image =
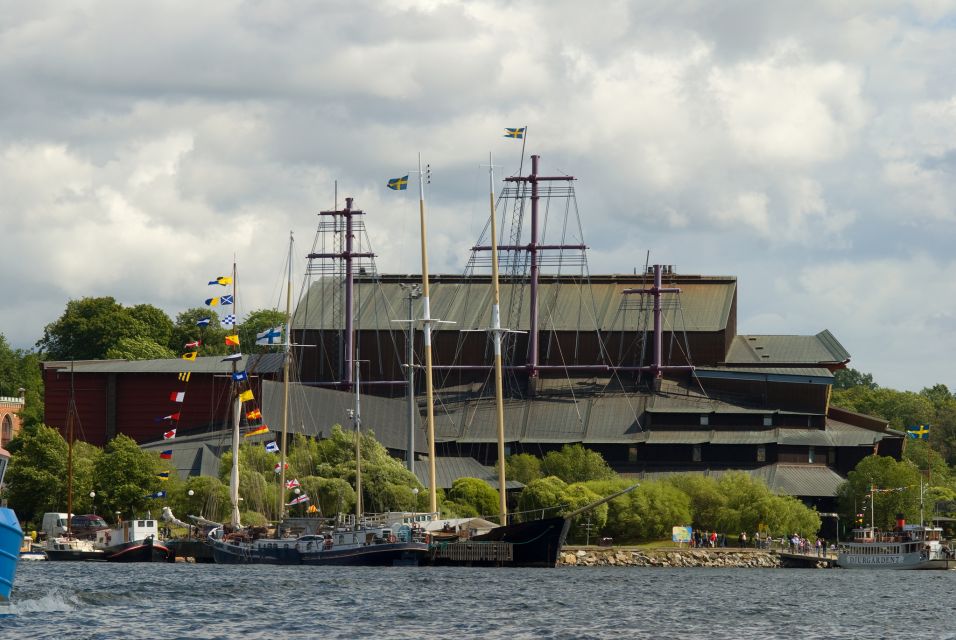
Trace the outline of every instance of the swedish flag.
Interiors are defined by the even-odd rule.
[[[408,183],[408,175],[405,176],[388,180],[387,185],[388,188],[394,190],[406,190]]]
[[[505,128],[505,133],[504,137],[510,138],[523,139],[526,127],[522,127],[520,128]]]
[[[911,438],[916,439],[928,439],[929,433],[929,425],[924,425],[922,424],[917,427],[911,427],[907,429],[907,433]]]

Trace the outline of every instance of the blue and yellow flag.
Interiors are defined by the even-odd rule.
[[[157,473],[156,475],[159,480],[164,481],[169,479],[170,474],[171,473],[167,471],[165,472]]]
[[[225,286],[232,283],[232,278],[227,276],[218,276],[214,281],[209,281],[208,285],[218,285]]]
[[[521,127],[519,128],[505,128],[505,132],[504,137],[508,138],[523,139],[526,127]]]
[[[387,185],[388,188],[394,190],[406,190],[408,183],[408,175],[405,176],[388,180]]]
[[[916,427],[911,427],[906,430],[910,438],[917,439],[922,439],[927,440],[929,435],[929,425],[922,424]]]

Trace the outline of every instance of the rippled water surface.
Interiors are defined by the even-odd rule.
[[[0,619],[0,637],[95,639],[100,638],[364,638],[616,638],[788,638],[895,638],[903,636],[956,639],[956,622],[951,603],[956,602],[956,572],[920,572],[813,570],[600,568],[569,567],[552,569],[253,567],[185,564],[128,564],[21,562],[13,595],[12,616]]]

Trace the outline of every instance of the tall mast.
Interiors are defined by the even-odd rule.
[[[70,382],[71,386],[67,420],[67,439],[68,449],[67,472],[67,537],[72,539],[72,513],[73,483],[73,458],[74,424],[75,401],[74,392],[74,363],[71,359],[71,377]]]
[[[286,314],[285,338],[283,368],[283,407],[281,441],[280,455],[279,516],[280,522],[285,514],[285,491],[287,443],[287,432],[289,404],[289,379],[291,348],[291,311],[293,247],[294,241],[293,232],[290,230],[289,245]]]
[[[418,166],[420,193],[420,226],[421,242],[423,321],[423,346],[425,365],[427,432],[429,456],[429,487],[430,509],[433,518],[437,518],[436,463],[435,457],[436,453],[435,440],[431,341],[432,320],[430,316],[429,277],[426,244],[426,226],[424,188],[425,175],[422,169],[421,156],[419,152],[418,161]]]
[[[495,388],[498,458],[499,504],[500,524],[505,525],[507,516],[504,429],[504,420],[502,366],[502,332],[500,317],[500,301],[495,202],[493,162],[491,152],[489,152],[489,193],[490,215],[491,255],[493,294],[492,321],[495,367]]]
[[[238,391],[234,375],[229,379],[233,402],[232,413],[233,424],[232,447],[233,452],[230,479],[230,497],[232,509],[230,521],[232,527],[236,528],[240,527],[239,496],[239,446],[240,410],[241,404],[238,397]],[[232,291],[233,295],[233,315],[237,315],[236,286],[236,264],[234,260],[233,267]],[[236,374],[236,361],[232,360],[232,373]]]

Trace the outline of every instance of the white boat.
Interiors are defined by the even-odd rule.
[[[858,569],[935,570],[956,568],[952,551],[942,543],[942,529],[938,527],[906,524],[900,519],[893,531],[883,531],[875,527],[861,527],[853,530],[854,537],[852,541],[843,543],[839,547],[837,563],[841,568]]]

